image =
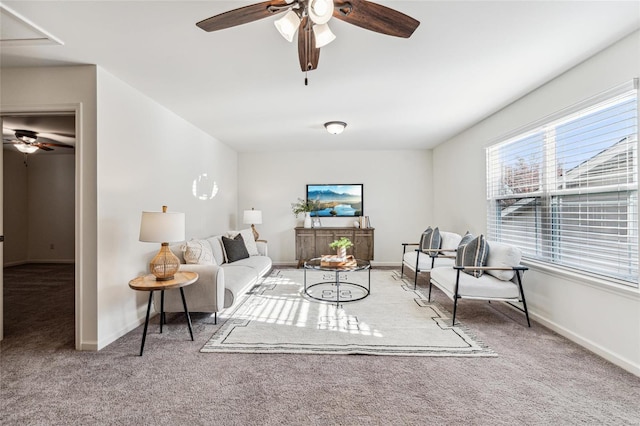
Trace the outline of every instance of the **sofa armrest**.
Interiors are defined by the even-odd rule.
[[[185,295],[187,296],[189,309],[195,312],[204,312],[198,310],[198,307],[213,307],[213,312],[221,311],[224,307],[225,299],[225,286],[224,269],[217,265],[181,264],[179,270],[184,271],[195,272],[199,274],[198,280],[192,285],[185,287]],[[211,310],[204,310],[205,313]]]
[[[267,241],[265,240],[256,240],[256,244],[259,254],[263,256],[268,256],[268,250]]]

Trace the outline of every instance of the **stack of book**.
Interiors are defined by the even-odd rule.
[[[344,257],[339,257],[335,255],[321,255],[321,266],[328,267],[336,267],[353,266],[357,264],[355,258],[351,255]]]

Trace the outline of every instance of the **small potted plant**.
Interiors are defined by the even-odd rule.
[[[299,214],[304,213],[305,218],[304,225],[305,228],[311,228],[311,221],[310,212],[317,211],[318,205],[317,201],[310,200],[306,200],[299,197],[297,202],[291,204],[292,211],[296,218],[297,218]]]
[[[337,254],[337,257],[342,258],[346,258],[346,250],[354,245],[347,237],[341,237],[340,239],[336,240],[329,244],[330,248],[335,249]]]

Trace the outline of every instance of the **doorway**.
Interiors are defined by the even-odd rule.
[[[1,219],[3,223],[4,235],[2,276],[5,267],[10,268],[11,284],[0,277],[0,293],[14,292],[0,304],[1,328],[15,330],[15,315],[14,309],[11,318],[7,317],[7,302],[18,300],[15,293],[29,289],[32,295],[38,282],[43,289],[34,295],[44,302],[50,301],[51,291],[60,291],[52,287],[60,282],[60,274],[52,272],[58,269],[66,272],[66,284],[73,287],[60,292],[70,299],[64,301],[65,306],[76,306],[78,287],[75,277],[76,245],[76,111],[48,111],[42,112],[2,113],[3,145],[2,159],[3,170]],[[59,334],[67,339],[70,332],[78,345],[77,309],[71,308],[75,320],[63,323],[72,329]]]

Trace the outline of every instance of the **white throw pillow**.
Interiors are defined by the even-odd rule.
[[[226,235],[230,238],[235,238],[236,235],[241,234],[248,252],[250,256],[255,256],[259,255],[258,249],[251,228],[247,228],[239,231],[228,231]]]
[[[187,242],[183,246],[183,256],[187,264],[198,264],[215,265],[216,263],[209,243],[205,240],[192,240]]]
[[[494,242],[490,242],[490,248],[489,255],[487,259],[487,266],[494,267],[510,267],[519,266],[521,259],[521,252],[519,248],[510,244]],[[516,272],[512,270],[502,271],[504,270],[488,270],[487,273],[501,280],[507,281],[512,279]]]

